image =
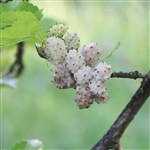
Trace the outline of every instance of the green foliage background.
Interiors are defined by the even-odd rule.
[[[24,63],[26,67],[23,75],[19,78],[18,87],[17,89],[5,88],[1,89],[2,135],[1,141],[2,149],[8,148],[18,141],[26,139],[38,139],[42,141],[45,149],[90,149],[107,131],[129,101],[137,89],[140,84],[141,80],[119,79],[110,79],[106,84],[110,97],[107,104],[93,104],[89,109],[79,110],[74,101],[75,92],[73,89],[65,90],[57,89],[51,82],[52,75],[50,70],[51,68],[51,64],[46,65],[46,61],[40,58],[37,53],[34,46],[34,41],[30,41],[28,40],[25,48]],[[110,58],[105,60],[109,64],[111,64],[114,72],[121,71],[128,72],[138,70],[139,72],[146,73],[149,69],[149,38],[148,3],[144,2],[102,2],[96,1],[90,2],[80,1],[72,2],[74,1],[67,2],[63,1],[59,2],[37,1],[31,0],[30,2],[36,5],[43,10],[44,17],[42,24],[45,30],[48,30],[49,26],[56,21],[59,23],[64,23],[68,26],[70,31],[76,31],[79,35],[81,39],[81,47],[90,42],[96,42],[100,44],[103,52],[110,50],[117,42],[121,42],[120,48]],[[144,150],[149,149],[149,101],[147,101],[128,128],[123,136],[121,140],[122,145],[125,150],[129,149]],[[15,46],[8,46],[1,53],[1,59],[3,63],[3,66],[7,67],[12,63],[14,58]],[[53,19],[48,22],[49,18]]]

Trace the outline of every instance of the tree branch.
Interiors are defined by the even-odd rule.
[[[16,58],[14,62],[10,67],[8,72],[3,76],[5,76],[11,73],[14,73],[15,71],[15,75],[16,77],[20,75],[21,75],[22,71],[23,73],[24,66],[22,58],[23,58],[24,46],[24,42],[21,42],[16,45],[18,45],[16,54]]]
[[[134,74],[133,77],[134,79],[139,77],[143,78],[143,82],[142,80],[141,85],[139,88],[133,96],[131,100],[127,105],[118,118],[111,127],[108,131],[103,137],[92,149],[93,150],[105,150],[112,149],[121,150],[121,146],[119,143],[122,136],[124,132],[128,126],[134,118],[137,113],[148,98],[150,95],[150,72],[144,75],[140,74],[139,74],[136,70],[135,75],[133,71],[132,73]],[[122,73],[114,73],[113,72],[112,77],[116,77],[116,74],[117,74],[117,77],[122,77],[127,74],[125,73],[120,72]],[[132,76],[129,72],[128,76],[132,78]]]
[[[144,78],[146,74],[142,74],[137,71],[124,73],[125,72],[120,71],[122,72],[120,72],[116,73],[118,72],[113,72],[111,76],[111,78],[116,78],[114,77],[121,78],[126,78],[135,79],[140,78]]]

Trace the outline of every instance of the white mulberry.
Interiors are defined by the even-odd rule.
[[[98,94],[99,95],[100,95],[104,92],[106,91],[105,87],[103,82],[99,80],[100,81],[96,81],[94,78],[90,81],[89,86],[89,87],[91,91],[93,94],[94,95]]]
[[[53,64],[58,64],[58,63],[63,61],[63,59],[64,61],[67,53],[66,47],[63,40],[57,37],[53,36],[51,37],[49,37],[46,42],[45,54],[46,54],[48,61],[49,61]]]
[[[64,36],[64,40],[67,50],[68,51],[72,49],[74,49],[78,50],[78,49],[80,45],[80,39],[77,33],[75,32],[70,32],[68,33]]]
[[[96,43],[88,43],[90,44],[86,45],[83,47],[81,52],[82,54],[85,58],[86,63],[87,65],[91,65],[91,66],[95,63],[100,59],[101,50],[100,46]]]
[[[104,82],[110,78],[112,73],[112,70],[110,65],[106,65],[108,64],[106,62],[102,62],[98,64],[94,69],[92,74],[96,81],[97,79],[97,81],[100,80]]]
[[[77,93],[75,99],[74,99],[77,104],[77,106],[81,109],[90,107],[90,106],[93,102],[93,94],[92,96],[90,90],[87,86],[87,88],[81,88]]]
[[[97,81],[93,78],[90,82],[89,85],[90,91],[91,89],[91,94],[95,96],[94,97],[95,102],[99,103],[97,104],[101,103],[105,103],[109,98],[109,96],[107,92],[103,82],[101,80]]]
[[[64,88],[62,89],[67,88],[72,88],[70,87],[74,88],[75,86],[75,81],[73,75],[70,70],[66,67],[66,65],[65,60],[64,62],[62,62],[58,64],[53,66],[52,69],[53,74],[53,78],[52,82],[59,88]]]
[[[80,52],[77,52],[74,48],[72,51],[71,49],[67,55],[66,60],[67,66],[73,74],[77,72],[81,67],[85,65],[84,57],[82,56]]]
[[[74,75],[75,80],[77,81],[77,84],[83,84],[84,85],[89,82],[92,78],[92,73],[91,75],[92,69],[90,66],[82,66]]]
[[[104,92],[100,95],[96,94],[98,95],[95,95],[95,99],[94,97],[95,102],[99,104],[100,103],[106,103],[106,101],[110,98],[107,92],[106,91]]]

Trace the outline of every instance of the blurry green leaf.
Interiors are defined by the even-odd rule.
[[[36,139],[32,140],[30,140],[22,141],[18,143],[15,143],[17,144],[8,150],[43,150],[42,146],[42,142]]]
[[[1,28],[7,27],[10,26],[10,27],[12,26],[14,22],[18,21],[23,22],[21,21],[26,22],[39,22],[37,18],[30,12],[22,11],[7,11],[9,12],[4,12],[1,14],[0,27]]]
[[[3,48],[3,47],[0,46],[0,52],[2,52]]]
[[[39,20],[41,19],[43,15],[42,13],[42,9],[40,9],[36,6],[35,6],[32,4],[28,2],[20,0],[21,1],[17,0],[15,1],[10,1],[7,3],[0,3],[0,9],[1,7],[0,12],[1,13],[7,11],[25,11],[33,13],[37,18]],[[9,17],[8,15],[7,17]],[[24,15],[23,17],[25,17]]]
[[[8,86],[14,88],[18,87],[17,86],[18,79],[13,77],[9,75],[7,76],[6,76],[2,78],[0,78],[0,86]]]
[[[42,35],[45,37],[47,37],[47,31],[49,31],[49,29],[52,25],[56,24],[56,21],[53,20],[49,18],[43,18],[40,20],[40,24],[42,28],[42,32],[43,30]]]
[[[100,61],[101,60],[102,60],[106,58],[109,58],[112,54],[113,52],[117,50],[120,46],[120,42],[119,42],[114,46],[115,47],[106,53],[102,54]]]
[[[40,22],[40,24],[42,27],[43,31],[47,32],[48,30],[49,32],[49,28],[57,23],[58,22],[49,18],[42,18]]]
[[[17,21],[10,27],[8,27],[4,29],[1,29],[0,41],[0,45],[6,45],[15,44],[19,42],[23,41],[29,38],[35,38],[37,34],[37,33],[41,31],[41,27],[40,27],[39,23],[35,22],[25,22]]]

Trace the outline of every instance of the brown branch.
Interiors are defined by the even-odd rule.
[[[108,131],[103,137],[92,149],[93,150],[105,150],[112,149],[121,150],[121,147],[119,143],[122,136],[124,132],[133,119],[150,95],[150,72],[146,74],[145,73],[144,78],[142,74],[143,82],[142,80],[141,85],[139,88],[133,96],[131,100],[127,105],[118,118],[111,127]]]
[[[114,77],[119,78],[128,78],[132,79],[143,78],[145,77],[145,74],[142,74],[137,71],[131,72],[127,72],[127,73],[121,71],[121,72],[116,73],[118,72],[113,72],[111,76],[111,78],[116,78]]]
[[[13,76],[17,76],[16,77],[20,75],[21,75],[22,71],[23,73],[24,66],[22,58],[23,58],[24,46],[24,42],[19,42],[21,43],[18,43],[17,51],[15,57],[16,55],[16,58],[14,62],[10,67],[8,71],[4,76],[5,76],[11,73],[11,74],[14,73],[15,75]]]
[[[122,150],[122,147],[119,140],[118,143],[115,145],[114,150]]]

